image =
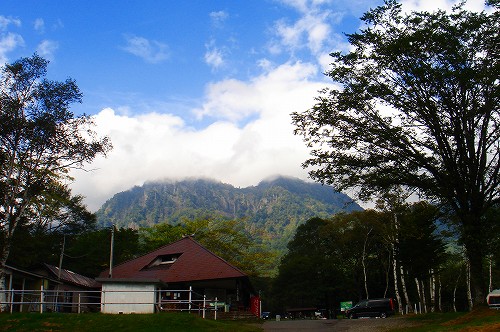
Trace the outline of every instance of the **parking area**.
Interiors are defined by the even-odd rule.
[[[263,325],[264,332],[287,331],[295,332],[300,331],[316,331],[320,332],[329,331],[366,332],[385,331],[396,328],[403,328],[406,326],[410,326],[413,324],[402,317],[392,317],[385,319],[371,318],[351,320],[347,319],[321,320],[288,320],[276,321],[274,320],[266,321]]]

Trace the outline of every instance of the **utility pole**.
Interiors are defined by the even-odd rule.
[[[112,224],[111,235],[110,253],[110,254],[109,273],[108,278],[112,278],[113,259],[114,245],[114,224]]]
[[[65,248],[65,233],[63,236],[63,242],[60,257],[58,269],[58,279],[59,281],[61,277],[61,273],[63,260]]]

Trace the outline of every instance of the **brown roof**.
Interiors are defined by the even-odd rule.
[[[163,246],[156,250],[137,258],[123,263],[113,267],[112,272],[112,279],[133,279],[137,280],[146,279],[157,279],[165,283],[172,283],[194,281],[221,279],[246,277],[246,274],[210,251],[190,237],[185,237],[180,240],[168,245]],[[167,261],[172,258],[176,258],[174,262],[155,265],[151,263],[162,258]],[[99,280],[104,282],[103,278],[107,278],[109,273],[109,269],[101,272]]]
[[[101,286],[95,279],[84,276],[66,269],[61,269],[60,278],[61,281],[69,283],[78,286],[89,288],[97,288]],[[59,268],[55,266],[47,264],[44,264],[48,270],[49,270],[53,277],[58,278],[59,276]]]

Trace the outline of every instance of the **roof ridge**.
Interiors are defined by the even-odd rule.
[[[192,241],[210,254],[214,256],[230,267],[236,270],[246,276],[248,275],[243,271],[237,267],[230,263],[226,260],[213,252],[197,241],[195,240],[190,236],[186,236],[185,238],[189,238]]]
[[[114,265],[113,264],[113,268],[116,268],[122,265],[132,261],[146,256],[165,247],[170,246],[184,239],[186,237],[182,237],[182,238],[173,242],[166,244],[163,245],[155,249],[149,251],[139,256],[131,258],[118,264]],[[109,271],[109,266],[107,269],[103,270],[104,271],[102,272]]]
[[[173,254],[174,251],[182,256],[174,263],[169,271],[173,271],[169,274],[165,274],[162,278],[179,278],[187,273],[191,273],[192,267],[183,265],[187,262],[195,262],[196,266],[209,262],[213,266],[208,270],[212,270],[217,265],[218,275],[230,275],[233,277],[249,277],[246,273],[209,249],[191,236],[187,235],[178,240],[160,247],[143,255],[129,260],[113,267],[113,277],[116,278],[119,276],[132,275],[138,273],[147,274],[149,278],[153,270],[147,269],[143,269],[149,264],[157,258],[167,254]],[[100,277],[104,277],[109,272],[109,268],[101,272]],[[206,271],[201,274],[208,276],[208,279],[212,279],[213,271],[208,274]],[[181,272],[177,271],[177,266],[183,266]],[[205,257],[201,262],[198,257]],[[162,271],[166,269],[156,269],[155,270]],[[197,273],[198,278],[202,276]],[[154,272],[162,274],[162,272]],[[187,260],[183,259],[185,256]]]

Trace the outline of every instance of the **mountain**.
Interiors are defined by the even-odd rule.
[[[247,229],[258,229],[265,232],[267,240],[272,247],[283,249],[293,236],[298,225],[315,216],[327,217],[342,211],[348,212],[362,209],[359,205],[346,195],[335,191],[330,187],[293,178],[278,177],[272,180],[263,181],[256,186],[236,188],[231,185],[207,179],[192,179],[180,181],[146,182],[143,186],[136,186],[129,190],[116,194],[104,204],[97,212],[98,223],[103,226],[115,225],[129,228],[146,227],[165,222],[176,224],[186,219],[207,218],[213,217],[237,219],[247,223]]]

